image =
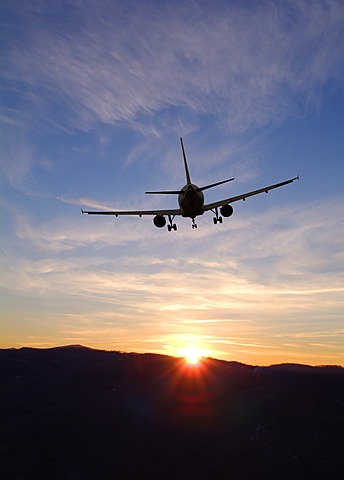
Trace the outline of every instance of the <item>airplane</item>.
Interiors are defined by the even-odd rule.
[[[82,214],[97,215],[112,215],[116,217],[127,215],[137,215],[141,217],[144,215],[154,215],[153,222],[157,228],[163,228],[166,224],[166,216],[168,220],[167,231],[177,230],[177,226],[174,222],[175,216],[180,216],[190,218],[192,222],[192,228],[198,228],[194,219],[208,211],[214,212],[213,222],[215,225],[223,222],[223,217],[229,218],[233,213],[232,203],[241,200],[245,201],[249,197],[262,193],[268,193],[268,191],[291,183],[299,179],[299,176],[293,178],[285,181],[256,190],[207,204],[204,203],[204,196],[203,191],[208,189],[235,180],[232,178],[201,187],[199,187],[191,182],[184,146],[182,138],[180,138],[187,184],[179,190],[161,191],[149,191],[144,193],[149,194],[167,194],[178,195],[179,209],[121,211],[89,211],[81,209]]]

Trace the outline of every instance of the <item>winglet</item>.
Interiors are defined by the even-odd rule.
[[[191,184],[191,181],[189,172],[187,163],[186,156],[185,152],[182,138],[180,136],[180,140],[183,154],[184,164],[186,176],[187,184]]]

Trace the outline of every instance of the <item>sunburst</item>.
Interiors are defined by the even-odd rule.
[[[202,352],[198,349],[194,347],[190,347],[184,351],[183,355],[185,359],[186,362],[191,365],[198,365],[202,357]]]

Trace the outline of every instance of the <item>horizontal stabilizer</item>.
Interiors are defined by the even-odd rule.
[[[230,178],[232,179],[229,179],[212,184],[208,185],[207,185],[203,187],[198,188],[197,191],[203,191],[210,188],[226,183],[234,180],[234,178]]]
[[[180,192],[180,190],[176,191],[150,191],[144,193],[146,194],[179,194]]]

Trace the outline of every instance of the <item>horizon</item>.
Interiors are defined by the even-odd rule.
[[[60,345],[49,347],[31,347],[29,346],[13,347],[4,348],[0,347],[0,351],[9,351],[32,350],[38,350],[42,351],[47,350],[70,349],[83,349],[106,353],[111,353],[127,355],[149,355],[161,357],[167,357],[171,359],[184,360],[190,368],[198,368],[203,362],[212,361],[217,361],[227,363],[231,363],[256,368],[287,366],[291,366],[315,368],[323,368],[330,367],[343,369],[344,365],[332,364],[320,364],[312,365],[304,363],[287,362],[267,364],[262,365],[258,364],[250,364],[237,361],[234,359],[223,359],[210,356],[200,356],[196,362],[188,361],[187,355],[173,355],[164,353],[148,352],[125,351],[119,350],[112,350],[88,347],[87,345],[75,344],[71,344],[69,345]]]
[[[260,365],[295,363],[311,365],[344,365],[344,192],[343,188],[344,166],[344,72],[341,47],[344,37],[344,3],[340,0],[306,0],[243,2],[218,0],[210,5],[200,0],[193,3],[127,0],[87,0],[77,5],[72,0],[23,2],[3,1],[1,100],[2,105],[0,155],[1,183],[0,348],[49,347],[66,344],[86,344],[95,349],[159,353],[176,357],[189,349],[221,360]],[[122,210],[178,208],[175,195],[145,195],[145,191],[180,189],[186,183],[179,137],[183,138],[192,183],[204,185],[235,177],[234,181],[205,191],[206,204],[301,176],[299,181],[233,204],[234,214],[220,225],[213,225],[211,212],[197,218],[198,229],[192,229],[190,219],[176,217],[176,233],[154,227],[151,217],[107,217],[81,215],[80,209],[114,209]]]

